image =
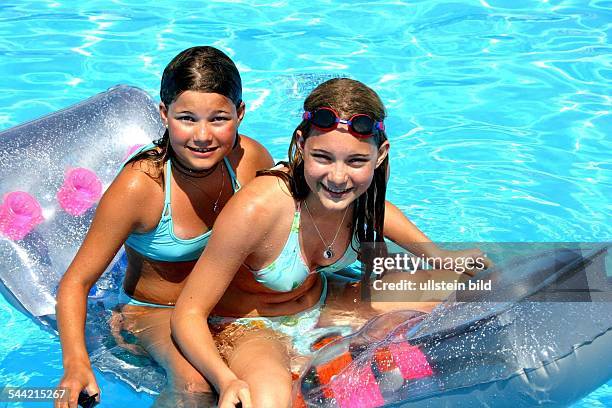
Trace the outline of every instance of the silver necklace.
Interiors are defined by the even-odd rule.
[[[213,212],[217,214],[219,201],[221,197],[223,190],[225,182],[225,178],[224,176],[225,172],[223,170],[223,163],[221,163],[221,168],[222,182],[220,190],[216,200],[214,201],[213,206]],[[211,201],[211,196],[199,186],[194,182],[188,178],[189,176],[179,171],[179,172],[183,177],[184,180],[188,182],[194,187],[200,191]],[[174,161],[172,163],[174,166]],[[197,178],[202,178],[201,176]]]
[[[306,200],[304,200],[304,204],[313,224],[313,225],[325,247],[322,253],[323,259],[330,259],[334,257],[334,253],[332,248],[343,224],[346,214],[348,211],[349,206],[348,205],[339,224],[337,230],[331,243],[328,245],[324,239],[314,220],[314,219],[308,207]]]

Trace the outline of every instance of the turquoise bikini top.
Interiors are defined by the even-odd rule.
[[[212,231],[212,229],[197,237],[186,239],[178,238],[175,234],[173,228],[171,201],[171,161],[168,159],[166,166],[164,207],[160,221],[155,229],[144,233],[135,233],[130,234],[125,242],[126,245],[146,257],[158,261],[175,262],[190,261],[198,259],[207,243]],[[232,183],[233,192],[240,190],[240,185],[232,168],[228,159],[224,157],[224,161]],[[132,154],[126,161],[126,162],[139,153],[155,146],[151,144],[141,148]]]
[[[288,239],[279,256],[271,264],[260,270],[251,270],[256,281],[270,289],[281,292],[288,292],[300,286],[311,273],[303,258],[299,242],[300,214],[301,213],[299,203],[298,208],[295,212]],[[352,246],[359,247],[354,239],[348,246],[342,257],[330,265],[317,268],[312,273],[323,273],[328,274],[337,272],[345,268],[354,263],[357,259],[358,255]]]

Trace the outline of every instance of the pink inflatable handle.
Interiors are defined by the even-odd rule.
[[[41,206],[35,198],[26,192],[16,191],[5,194],[2,204],[0,204],[0,232],[12,240],[21,240],[37,225],[43,221]]]
[[[333,378],[329,384],[339,408],[349,408],[356,407],[371,408],[383,406],[385,402],[382,396],[371,368],[370,364],[361,365],[359,364],[351,364],[341,373]]]
[[[102,184],[94,172],[85,168],[75,168],[67,171],[64,182],[57,194],[57,198],[62,208],[71,215],[78,216],[83,214],[97,202],[101,196],[102,192]]]
[[[399,368],[404,379],[411,380],[417,379],[433,375],[433,371],[424,354],[419,348],[419,347],[411,345],[406,342],[402,342],[400,343],[391,343],[389,346],[389,350],[397,367]]]

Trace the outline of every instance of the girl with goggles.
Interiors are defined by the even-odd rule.
[[[244,408],[255,406],[290,406],[292,385],[291,358],[302,354],[302,344],[315,330],[328,289],[326,274],[339,270],[359,257],[362,243],[377,243],[383,246],[385,237],[416,253],[422,253],[429,257],[451,256],[456,258],[467,254],[440,250],[392,204],[385,201],[389,145],[383,124],[385,113],[383,104],[375,92],[360,82],[345,78],[336,78],[319,85],[304,102],[304,118],[294,132],[289,151],[289,159],[281,168],[258,173],[258,177],[233,198],[218,218],[209,244],[194,269],[177,303],[172,320],[173,336],[188,359],[219,390],[219,407],[233,407],[240,402]],[[403,303],[401,308],[430,310],[435,304]],[[457,275],[451,271],[435,271],[441,274]],[[372,312],[368,305],[359,312]]]

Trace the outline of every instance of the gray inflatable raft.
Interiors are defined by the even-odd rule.
[[[566,406],[578,400],[612,378],[612,277],[605,265],[609,244],[582,245],[567,249],[560,248],[520,258],[479,275],[478,280],[494,282],[491,292],[478,291],[455,293],[428,315],[417,312],[397,312],[380,316],[355,334],[331,343],[319,351],[296,387],[305,407],[326,407],[499,407]]]
[[[68,169],[84,168],[94,172],[105,189],[116,175],[131,146],[148,143],[161,135],[162,126],[156,104],[147,93],[137,88],[126,86],[118,86],[76,105],[22,125],[0,132],[0,195],[15,191],[26,192],[39,202],[44,220],[22,239],[12,239],[0,233],[0,290],[14,307],[31,316],[51,331],[55,331],[55,296],[58,282],[72,260],[84,238],[95,210],[95,205],[81,215],[72,215],[61,207],[57,196]],[[156,392],[165,381],[163,370],[147,357],[131,355],[115,343],[109,327],[110,311],[117,301],[118,290],[125,264],[124,255],[121,251],[90,293],[86,331],[87,344],[93,365],[104,372],[110,372],[139,390]]]

